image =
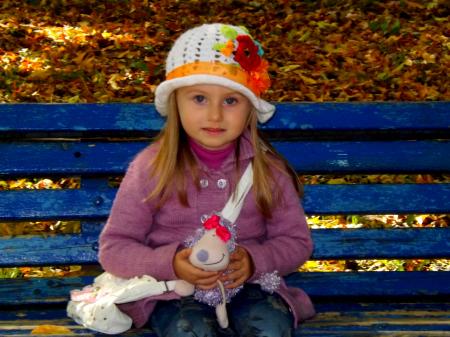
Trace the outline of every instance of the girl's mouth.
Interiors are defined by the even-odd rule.
[[[219,128],[203,128],[203,130],[210,134],[218,134],[223,132],[226,130]]]

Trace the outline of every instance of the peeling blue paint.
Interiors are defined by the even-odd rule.
[[[312,124],[301,124],[300,127],[301,130],[312,129],[314,128]]]

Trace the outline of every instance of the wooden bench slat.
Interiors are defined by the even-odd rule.
[[[305,141],[299,142],[276,141],[272,143],[277,150],[289,160],[291,164],[299,173],[350,173],[354,172],[363,173],[397,173],[416,172],[420,173],[435,172],[450,172],[450,141],[395,141],[385,142],[379,141],[357,142],[344,141],[324,142]],[[143,142],[118,142],[114,143],[96,142],[50,142],[44,143],[22,142],[0,143],[0,152],[5,160],[0,161],[0,175],[8,176],[79,175],[107,174],[116,175],[123,175],[132,158],[150,142]]]
[[[367,323],[366,327],[359,326],[358,329],[350,327],[346,329],[338,326],[337,328],[331,327],[326,331],[323,330],[325,329],[311,330],[306,327],[304,330],[294,333],[294,337],[372,337],[376,336],[393,337],[446,337],[450,336],[447,325],[441,326],[435,326],[432,322],[430,326],[422,327],[407,325],[396,325],[394,330],[390,325],[385,324],[380,326],[373,322],[371,323]],[[364,324],[364,322],[359,321],[359,324]]]
[[[444,228],[427,228],[424,229],[314,229],[312,233],[315,246],[312,259],[359,259],[382,258],[450,258],[450,231]],[[100,223],[93,223],[88,225],[97,228],[96,232],[92,231],[82,234],[69,234],[46,237],[36,236],[30,237],[0,238],[0,250],[4,253],[0,257],[0,266],[60,265],[75,264],[97,264],[98,234],[101,228]]]
[[[71,332],[67,334],[50,334],[54,337],[104,337],[105,334],[93,332],[88,329],[78,325],[73,322],[66,324],[66,320],[53,320],[55,321],[44,322],[44,324],[48,324],[52,325],[61,326],[68,328]],[[12,330],[8,328],[7,330],[2,330],[0,324],[0,332],[2,337],[30,337],[31,332],[36,326],[42,325],[37,322],[28,326],[23,324],[30,324],[27,322],[23,322],[22,323],[20,319],[15,322],[24,328],[17,329]],[[126,337],[158,337],[148,328],[144,328],[142,329],[134,329],[121,334],[115,336]],[[39,336],[44,336],[44,334],[40,334]]]
[[[114,142],[110,143],[104,142],[76,142],[22,142],[0,143],[0,151],[4,156],[5,160],[2,160],[0,164],[0,175],[7,176],[25,176],[64,175],[68,176],[73,175],[123,175],[130,161],[135,157],[137,153],[148,145],[148,142]]]
[[[304,206],[306,213],[311,214],[396,214],[419,213],[423,214],[430,213],[448,213],[450,209],[450,184],[388,184],[384,185],[374,184],[372,185],[305,185],[305,191]]]
[[[410,310],[418,312],[422,312],[422,316],[426,315],[430,316],[435,315],[441,316],[443,314],[449,317],[450,313],[450,303],[444,296],[439,299],[422,297],[422,300],[418,301],[410,301],[400,298],[396,301],[386,298],[372,298],[359,301],[352,299],[349,301],[342,300],[342,301],[330,300],[325,298],[315,297],[316,308],[318,312],[340,312],[344,313],[353,312],[379,312],[387,309],[400,316],[404,314],[402,311]]]
[[[450,295],[450,285],[447,281],[445,272],[335,272],[331,273],[325,272],[315,273],[295,273],[286,278],[289,285],[302,288],[310,295],[315,298],[338,298],[343,296],[348,297],[364,297],[383,296],[385,300],[389,297],[409,297],[446,296]],[[0,305],[48,304],[65,303],[68,298],[70,290],[83,288],[84,286],[92,283],[93,277],[69,277],[65,278],[33,278],[9,280],[0,278]],[[23,297],[19,298],[15,295],[20,291]]]
[[[74,289],[81,289],[85,286],[92,283],[94,277],[68,277],[64,278],[23,278],[11,280],[9,279],[0,279],[0,305],[25,305],[41,303],[42,304],[62,304],[67,302],[70,296],[70,291]],[[19,290],[22,295],[21,299],[16,297],[15,295]]]
[[[426,330],[426,336],[450,336],[448,327],[450,323],[449,318],[450,307],[441,303],[394,303],[385,303],[357,302],[348,307],[344,305],[337,306],[316,304],[318,315],[300,326],[295,333],[295,337],[308,336],[327,337],[372,336],[376,335],[381,328],[383,336],[423,336]],[[31,330],[39,324],[50,324],[64,326],[70,329],[74,336],[105,336],[76,325],[73,321],[65,317],[65,308],[43,309],[41,310],[28,310],[0,311],[0,335],[5,336],[25,337],[30,335]],[[141,330],[133,329],[121,335],[128,337],[155,337],[147,327]],[[16,324],[16,328],[12,329],[11,324]]]
[[[357,259],[380,258],[450,258],[450,231],[446,228],[425,228],[407,229],[404,228],[400,229],[322,229],[312,230],[314,245],[313,259]]]
[[[341,305],[335,305],[337,301],[333,303],[327,303],[323,305],[320,303],[316,304],[317,316],[303,324],[296,332],[298,336],[398,336],[441,336],[447,336],[446,332],[450,333],[449,327],[450,325],[450,310],[449,304],[419,301],[419,303],[410,303],[399,301],[399,303],[385,301],[376,302],[357,302]]]
[[[86,219],[107,218],[117,189],[109,188],[103,191],[92,189],[43,190],[18,190],[1,192],[2,196],[0,199],[0,220],[4,221],[9,220],[13,221],[18,220],[55,220]]]
[[[334,102],[312,103],[305,102],[287,103],[280,103],[276,105],[277,111],[270,123],[261,125],[261,129],[292,130],[315,130],[319,131],[328,130],[430,130],[445,130],[450,131],[450,102],[443,101],[441,102]]]
[[[282,103],[276,103],[277,112],[269,124],[261,125],[262,130],[348,130],[352,129],[367,130],[450,130],[450,102],[366,102]],[[76,132],[97,131],[131,131],[150,132],[158,130],[162,127],[164,121],[156,112],[153,104],[129,104],[125,103],[115,104],[34,104],[0,104],[0,111],[0,133],[15,132],[52,132],[71,131]],[[19,113],[21,118],[16,118]]]
[[[134,104],[130,103],[112,104],[39,104],[28,103],[24,104],[0,104],[0,113],[3,117],[0,122],[0,133],[15,132],[25,133],[36,132],[66,132],[68,135],[71,131],[76,134],[83,132],[99,133],[106,132],[117,134],[118,131],[143,132],[157,132],[162,128],[164,121],[157,113],[153,104]],[[17,117],[19,113],[20,118]]]
[[[358,172],[358,174],[371,173],[399,173],[416,172],[420,173],[431,172],[450,172],[450,141],[337,141],[298,141],[296,142],[272,142],[277,150],[287,159],[297,172],[319,174],[319,173],[334,174],[351,173]]]
[[[0,310],[0,336],[4,337],[8,336],[21,337],[29,337],[33,329],[40,325],[53,325],[59,327],[64,327],[70,330],[70,334],[60,335],[51,334],[54,336],[66,336],[89,337],[97,336],[101,337],[106,335],[88,329],[75,323],[72,319],[68,318],[66,314],[65,308],[58,307],[54,308],[43,308],[40,310],[27,309],[19,310]],[[134,337],[156,337],[149,328],[144,328],[142,329],[133,329],[122,334],[119,336]]]
[[[344,305],[337,306],[333,303],[324,305],[320,303],[316,304],[317,316],[301,325],[295,334],[296,337],[307,336],[333,337],[338,336],[372,336],[379,330],[383,331],[383,336],[405,336],[404,331],[407,331],[407,336],[423,336],[426,330],[426,336],[450,336],[450,331],[448,331],[450,306],[440,303],[383,303],[357,302],[348,307]],[[104,336],[87,330],[65,317],[65,308],[44,309],[38,310],[28,310],[0,311],[0,334],[4,336],[27,337],[33,328],[40,324],[52,324],[69,328],[75,336]],[[135,337],[141,336],[154,337],[150,330],[146,328],[141,330],[133,329],[120,336]],[[11,328],[12,324],[16,328]]]
[[[450,213],[450,184],[394,184],[386,185],[375,184],[371,185],[305,185],[304,207],[307,214],[378,214],[407,213]],[[58,190],[24,190],[2,191],[0,201],[0,221],[58,219],[56,220],[73,219],[84,219],[106,218],[108,214],[117,189],[104,187],[104,189],[88,187],[80,189]]]
[[[346,313],[330,312],[321,313],[315,318],[300,327],[295,336],[390,336],[394,337],[407,336],[450,336],[448,319],[444,313],[436,317],[423,317],[419,316],[426,313],[406,310],[403,317],[396,317],[394,313],[390,314],[389,310],[382,310],[378,312],[366,313],[350,312]]]
[[[312,296],[325,298],[338,296],[361,297],[381,296],[385,298],[390,296],[394,297],[409,296],[446,296],[450,295],[450,285],[447,281],[449,276],[444,272],[383,272],[325,272],[297,273],[290,275],[287,279],[288,284],[299,287],[303,289]]]
[[[97,263],[98,235],[91,235],[93,236],[74,234],[65,234],[63,235],[57,235],[49,237],[33,236],[25,236],[12,238],[4,237],[0,237],[0,249],[2,252],[0,259],[0,266],[31,266],[54,265],[66,265],[70,264],[75,265],[82,264]]]

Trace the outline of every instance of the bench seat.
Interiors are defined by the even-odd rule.
[[[341,337],[364,336],[434,336],[441,337],[450,336],[450,305],[448,301],[436,302],[421,301],[420,303],[394,302],[367,302],[341,301],[337,303],[322,303],[318,300],[315,304],[318,312],[317,316],[303,324],[296,332],[295,336],[314,336],[319,337],[326,336]],[[66,316],[65,307],[53,307],[33,309],[26,307],[1,312],[0,332],[1,336],[8,336],[21,337],[30,336],[31,331],[38,325],[56,325],[69,329],[74,336],[104,336],[104,334],[92,332],[78,325]],[[120,335],[132,337],[157,337],[147,328],[142,329],[133,329]]]

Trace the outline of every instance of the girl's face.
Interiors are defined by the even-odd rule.
[[[176,99],[181,123],[186,133],[195,141],[207,149],[221,149],[226,147],[240,136],[243,132],[247,125],[252,108],[250,101],[244,95],[225,87],[218,85],[208,85],[197,85],[179,88],[176,92]]]

